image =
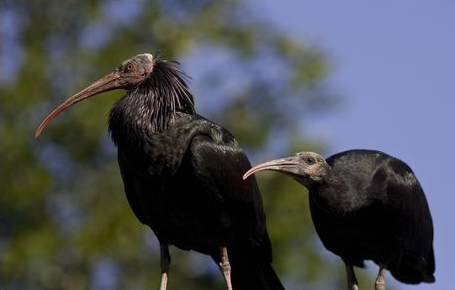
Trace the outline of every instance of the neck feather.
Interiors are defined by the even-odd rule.
[[[115,104],[110,113],[109,120],[109,129],[113,141],[117,144],[121,137],[128,139],[136,135],[147,134],[165,131],[174,119],[177,111],[194,114],[193,98],[185,81],[187,77],[174,62],[159,60],[155,63],[153,71],[149,77],[139,84],[129,90],[126,95]]]
[[[310,198],[312,198],[316,205],[333,214],[340,215],[346,215],[364,205],[366,201],[358,194],[356,189],[350,188],[343,179],[330,169],[330,173],[322,182],[313,184],[309,189],[310,194]]]

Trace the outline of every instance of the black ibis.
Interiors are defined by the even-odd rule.
[[[166,288],[170,263],[169,244],[185,250],[192,250],[209,255],[217,262],[223,274],[228,289],[282,289],[283,287],[271,265],[272,259],[271,246],[267,230],[261,195],[255,180],[242,181],[242,173],[251,167],[248,159],[232,135],[223,127],[200,116],[195,112],[193,97],[186,83],[188,78],[177,62],[167,60],[144,53],[135,56],[123,62],[118,68],[69,98],[50,113],[36,129],[36,138],[48,123],[62,111],[82,100],[109,90],[126,89],[126,95],[116,102],[109,114],[109,129],[110,135],[118,150],[118,161],[127,199],[138,220],[152,229],[160,244],[161,290]]]
[[[402,161],[382,152],[371,150],[351,150],[336,154],[324,160],[319,154],[311,152],[302,152],[290,157],[273,160],[257,165],[245,173],[244,179],[259,171],[272,170],[284,173],[309,189],[309,203],[311,215],[316,231],[326,249],[341,257],[346,265],[348,289],[359,289],[353,266],[364,267],[364,260],[373,260],[379,267],[379,272],[375,282],[375,289],[384,289],[386,269],[390,271],[393,277],[404,283],[413,284],[424,282],[431,283],[435,281],[434,275],[435,265],[433,247],[433,230],[432,219],[423,189],[410,167]]]

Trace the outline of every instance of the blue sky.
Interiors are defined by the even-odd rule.
[[[453,264],[455,256],[452,250],[455,243],[454,213],[455,195],[453,188],[455,153],[455,2],[449,1],[282,1],[249,2],[253,10],[264,18],[281,28],[283,32],[303,41],[308,41],[326,51],[332,71],[328,81],[328,85],[343,96],[342,106],[333,114],[313,118],[310,132],[327,140],[330,146],[326,155],[353,148],[365,148],[381,150],[402,159],[412,167],[424,188],[432,213],[435,230],[436,283],[417,285],[392,284],[392,288],[409,289],[449,289],[454,287]],[[376,273],[377,269],[370,265],[370,269]]]

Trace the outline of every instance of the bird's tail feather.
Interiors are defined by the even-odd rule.
[[[422,282],[431,283],[435,282],[434,272],[435,270],[435,266],[433,248],[426,260],[422,258],[422,259],[417,261],[416,259],[404,256],[397,265],[389,265],[389,269],[392,275],[398,280],[405,283],[412,284],[417,284]]]

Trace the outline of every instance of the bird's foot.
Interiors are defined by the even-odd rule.
[[[353,266],[351,265],[346,264],[347,278],[348,286],[348,290],[358,290],[358,282],[356,277],[355,274]]]
[[[380,266],[380,269],[377,277],[375,281],[375,290],[385,290],[386,287],[384,286],[386,285],[385,280],[386,269],[384,266]]]
[[[160,290],[166,290],[167,286],[167,279],[168,277],[166,272],[165,272],[163,273],[162,273],[161,277]]]
[[[166,290],[167,286],[168,276],[170,264],[171,260],[168,245],[165,243],[160,241],[160,259],[161,277],[160,290]]]
[[[232,290],[231,279],[231,267],[229,263],[229,262],[221,262],[220,261],[219,266],[222,272],[226,282],[228,290]]]
[[[222,272],[226,282],[227,290],[232,290],[231,277],[231,267],[229,261],[226,247],[221,247],[220,250],[220,261],[219,266]]]
[[[375,282],[375,290],[385,290],[386,286],[385,288],[385,281],[384,277],[381,276],[377,278]]]

